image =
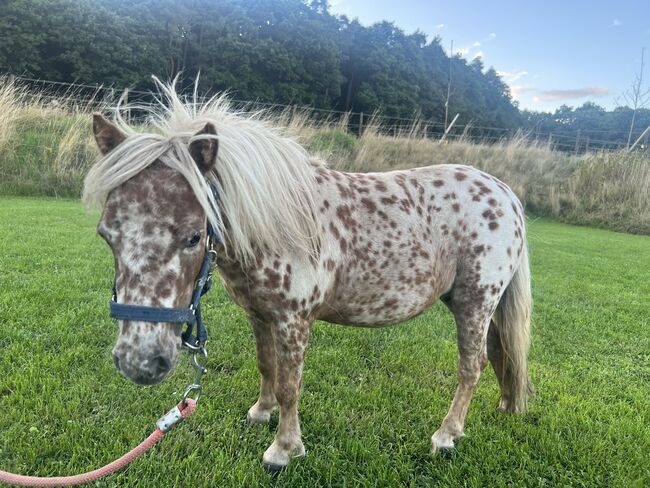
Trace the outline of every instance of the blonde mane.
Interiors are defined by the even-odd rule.
[[[196,87],[192,98],[182,100],[175,90],[175,82],[164,84],[154,78],[162,94],[153,107],[146,107],[149,124],[156,128],[157,133],[138,133],[124,121],[120,114],[122,107],[116,107],[116,122],[128,135],[127,139],[93,166],[85,178],[83,199],[88,207],[102,207],[109,192],[137,174],[157,160],[182,174],[189,183],[212,225],[224,236],[228,255],[246,264],[254,262],[256,249],[263,249],[272,253],[303,252],[314,256],[321,236],[321,229],[316,220],[317,211],[314,199],[316,184],[312,161],[306,150],[274,123],[270,115],[260,112],[251,115],[234,109],[226,95],[219,95],[199,104]],[[194,134],[209,122],[216,126],[219,145],[215,169],[203,177],[187,148]],[[217,188],[219,202],[214,200],[208,184]]]

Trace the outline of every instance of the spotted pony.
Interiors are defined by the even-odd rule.
[[[500,411],[524,412],[532,389],[527,370],[531,305],[530,279],[523,208],[514,193],[497,178],[469,166],[441,165],[382,173],[347,173],[329,169],[281,130],[269,116],[237,112],[222,95],[202,104],[179,98],[173,85],[160,84],[164,102],[151,113],[152,134],[136,133],[116,114],[115,124],[96,113],[93,132],[103,157],[86,176],[84,195],[86,203],[104,208],[97,230],[113,250],[119,303],[172,307],[186,307],[204,254],[207,220],[222,234],[216,265],[225,289],[249,318],[257,349],[257,363],[261,376],[260,395],[247,414],[250,423],[265,423],[279,405],[279,423],[274,441],[263,455],[263,463],[274,470],[286,466],[292,457],[305,455],[297,411],[306,348],[314,320],[363,327],[377,327],[400,323],[418,315],[441,299],[457,321],[458,383],[451,407],[432,437],[432,452],[454,448],[454,441],[462,436],[467,409],[483,368],[491,362],[501,390]],[[117,370],[136,383],[153,384],[162,380],[176,364],[181,346],[181,325],[121,320],[113,355]],[[216,199],[208,185],[216,187]]]

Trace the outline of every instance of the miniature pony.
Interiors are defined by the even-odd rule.
[[[118,116],[116,125],[96,113],[92,130],[103,157],[90,171],[85,182],[85,201],[104,207],[98,231],[113,250],[119,303],[169,307],[187,307],[205,250],[207,220],[221,234],[223,242],[218,247],[217,269],[228,294],[248,315],[257,346],[257,363],[261,376],[260,396],[247,413],[250,423],[267,423],[276,405],[281,411],[275,439],[263,456],[263,463],[273,470],[286,466],[292,457],[305,455],[297,409],[306,347],[314,320],[364,327],[376,327],[400,323],[421,313],[440,298],[453,314],[457,325],[458,357],[458,385],[448,413],[432,437],[433,452],[454,447],[454,441],[461,436],[468,407],[481,372],[490,360],[501,389],[500,410],[523,413],[532,390],[527,371],[531,306],[530,276],[522,205],[510,189],[498,179],[466,165],[441,165],[382,173],[346,173],[329,169],[265,117],[236,112],[222,95],[202,104],[180,100],[173,85],[160,85],[167,102],[152,110],[156,133],[134,133]],[[121,321],[113,355],[117,370],[137,383],[152,384],[161,381],[176,364],[181,345],[179,324]]]

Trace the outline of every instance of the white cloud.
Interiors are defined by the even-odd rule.
[[[510,84],[516,81],[522,77],[528,75],[528,72],[524,70],[516,72],[512,72],[504,71],[497,70],[497,74],[508,84]]]
[[[435,26],[436,29],[440,29],[445,27],[445,25],[446,24],[442,23]]]
[[[472,60],[478,57],[484,57],[484,51],[479,49],[483,44],[492,40],[496,37],[496,33],[490,33],[487,37],[473,42],[472,44],[458,49],[455,54],[463,57],[467,56]],[[471,52],[476,51],[473,53]]]
[[[613,28],[614,27],[618,27],[622,25],[623,23],[622,21],[618,19],[614,19],[612,23]]]
[[[540,94],[533,97],[533,101],[538,102],[553,102],[591,97],[601,97],[609,94],[609,89],[604,87],[585,87],[587,88],[571,89],[545,90],[539,92]]]

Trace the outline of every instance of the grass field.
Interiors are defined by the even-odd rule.
[[[600,486],[643,487],[650,483],[650,238],[539,221],[532,222],[529,229],[535,304],[530,372],[539,392],[526,416],[505,416],[497,413],[498,389],[492,369],[486,369],[471,406],[466,425],[466,437],[450,457],[430,457],[430,438],[448,409],[455,385],[455,330],[450,316],[441,305],[400,327],[371,330],[316,324],[308,352],[300,411],[307,457],[294,462],[286,471],[272,478],[261,466],[261,454],[272,440],[278,414],[267,427],[249,427],[244,420],[247,409],[256,399],[258,384],[252,335],[241,310],[218,287],[207,297],[205,313],[211,334],[209,368],[202,402],[196,414],[141,460],[98,486]],[[156,419],[176,402],[192,375],[187,359],[162,386],[139,388],[117,375],[109,355],[117,330],[107,313],[113,269],[111,253],[94,231],[97,216],[86,214],[78,201],[1,198],[0,207],[0,469],[38,475],[66,475],[98,467],[129,450],[150,433]]]

